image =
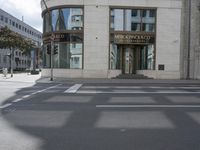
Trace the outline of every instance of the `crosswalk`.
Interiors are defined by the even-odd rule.
[[[108,86],[102,85],[91,85],[85,84],[87,85],[81,84],[70,84],[72,85],[66,84],[60,84],[58,85],[52,86],[48,88],[42,89],[41,87],[39,88],[33,88],[27,89],[20,91],[22,94],[29,93],[50,93],[73,94],[194,94],[200,94],[200,87],[196,86],[132,86],[134,85],[129,86],[111,85],[106,85]]]
[[[193,93],[200,94],[200,87],[196,86],[167,86],[127,86],[113,85],[103,86],[99,85],[95,86],[94,85],[74,84],[70,85],[60,84],[61,85],[52,86],[51,88],[47,88],[44,90],[39,90],[40,93],[54,93],[73,94],[113,94],[111,93],[120,94],[152,94],[171,94],[169,93],[176,94],[191,94]],[[29,89],[21,92],[23,92],[23,93],[27,92],[28,93],[37,91],[39,89]]]

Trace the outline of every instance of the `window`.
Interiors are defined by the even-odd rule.
[[[8,23],[8,19],[9,18],[5,17],[5,23]]]
[[[154,32],[154,24],[149,24],[149,32]]]
[[[12,25],[15,26],[15,22],[13,21],[12,20]]]
[[[147,15],[147,10],[143,10],[142,13],[142,17],[146,17]]]
[[[111,9],[110,21],[110,25],[111,31],[122,31],[137,32],[142,31],[151,32],[155,32],[155,23],[156,19],[155,18],[156,10],[150,9],[115,9]],[[153,16],[151,17],[148,16]]]
[[[19,29],[21,30],[21,25],[19,25]]]
[[[137,15],[137,10],[132,10],[132,17],[136,17],[138,14]]]
[[[16,28],[18,28],[18,23],[16,23]]]
[[[1,16],[1,21],[5,20],[4,19],[4,16],[2,14]]]
[[[131,31],[140,31],[140,24],[136,23],[132,23],[131,26]]]
[[[74,64],[78,64],[79,62],[79,57],[74,57]]]
[[[48,13],[45,14],[43,18],[44,24],[43,28],[44,32],[51,32],[51,30],[55,31],[70,30],[82,30],[83,26],[83,12],[82,8],[64,8],[60,9],[55,9],[51,11],[51,13],[50,17]]]
[[[155,17],[155,11],[154,10],[150,10],[149,17]]]

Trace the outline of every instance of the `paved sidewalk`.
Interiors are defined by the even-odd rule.
[[[102,84],[106,83],[121,84],[128,84],[128,83],[132,84],[136,83],[137,84],[163,84],[161,83],[166,84],[200,84],[200,80],[169,80],[165,79],[167,80],[148,79],[107,79],[89,78],[83,78],[85,79],[77,78],[54,78],[53,82],[52,80],[51,82],[49,77],[41,77],[35,82],[40,83],[72,83],[76,84],[93,83]]]
[[[27,73],[16,73],[15,75],[14,73],[12,79],[10,74],[6,75],[8,76],[6,77],[5,78],[3,74],[0,74],[0,81],[3,82],[13,82],[11,81],[18,82],[22,82],[35,83],[40,77],[41,79],[41,74],[36,75],[32,75]]]
[[[105,83],[122,84],[134,83],[143,84],[165,84],[200,84],[200,80],[165,80],[147,79],[105,79],[83,78],[55,78],[55,76],[53,82],[52,80],[51,82],[49,77],[41,77],[41,74],[35,75],[33,75],[25,73],[17,73],[13,75],[13,78],[10,77],[10,74],[7,75],[7,78],[4,77],[3,74],[0,74],[0,81],[3,82],[12,82],[12,81],[16,82],[20,82],[37,83],[70,83],[74,84],[79,83],[85,84],[83,83],[97,83],[101,84]]]

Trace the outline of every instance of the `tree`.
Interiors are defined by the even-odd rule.
[[[31,48],[35,47],[35,45],[32,41],[25,38],[20,35],[19,34],[12,31],[6,26],[1,28],[0,29],[0,49],[9,49],[10,51],[10,55],[11,65],[10,63],[11,71],[11,77],[13,77],[13,63],[14,51],[17,49],[21,50],[23,53],[27,53],[30,52]]]

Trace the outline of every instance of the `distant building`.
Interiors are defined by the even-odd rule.
[[[40,58],[41,54],[41,49],[42,37],[42,33],[18,19],[4,11],[5,10],[0,9],[0,27],[4,27],[6,26],[13,31],[19,34],[23,37],[33,41],[35,43],[36,47],[37,48],[32,49],[30,55],[26,55],[22,53],[23,52],[19,50],[15,50],[14,57],[13,69],[16,70],[24,70],[28,68],[40,68],[41,60]],[[10,54],[10,50],[6,49],[0,49],[0,68],[10,68],[10,58],[7,56]]]
[[[49,8],[48,12],[41,0],[43,21],[44,65],[42,72],[42,76],[50,76],[50,56],[46,53],[47,47],[50,44],[52,32],[55,36],[54,42],[58,47],[58,53],[53,56],[54,72],[54,76],[59,77],[92,78],[110,78],[118,76],[120,74],[140,74],[157,79],[200,79],[200,0],[117,0],[59,0],[45,0]],[[49,12],[51,13],[49,18]]]

